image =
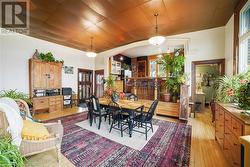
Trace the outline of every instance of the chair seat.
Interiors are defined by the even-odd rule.
[[[109,114],[105,109],[101,109],[101,112],[92,111],[93,114],[97,115],[108,115]],[[100,114],[100,113],[101,113],[102,114]]]
[[[147,122],[151,121],[151,118],[144,116],[146,115],[141,114],[136,116],[135,115],[134,120],[138,122],[144,121],[142,122]]]

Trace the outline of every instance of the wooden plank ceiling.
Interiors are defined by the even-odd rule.
[[[222,26],[226,24],[232,14],[234,9],[239,0],[31,0],[30,25],[30,36],[86,51],[90,49],[90,37],[94,36],[93,47],[96,52],[100,52],[129,43],[146,39],[154,35],[155,19],[153,13],[159,13],[159,33],[162,35],[171,35]]]

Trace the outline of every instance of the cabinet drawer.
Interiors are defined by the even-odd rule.
[[[242,136],[242,131],[243,127],[242,129],[242,124],[237,120],[233,118],[232,119],[232,131],[236,137]]]
[[[232,123],[232,118],[230,114],[226,113],[225,114],[225,126],[226,126],[231,129]]]
[[[33,100],[33,105],[35,110],[43,109],[47,109],[49,106],[49,102],[48,98],[36,98],[34,99]]]

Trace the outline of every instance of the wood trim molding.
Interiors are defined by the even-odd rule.
[[[234,75],[238,73],[238,67],[239,51],[239,30],[240,24],[239,26],[240,22],[240,12],[243,7],[244,7],[248,0],[240,0],[234,11],[234,36],[233,53],[233,73]]]
[[[225,75],[225,59],[214,59],[212,60],[196,61],[192,61],[191,70],[192,71],[191,78],[192,85],[191,89],[192,99],[194,102],[194,96],[196,88],[196,65],[209,64],[220,64],[221,66],[221,75]]]

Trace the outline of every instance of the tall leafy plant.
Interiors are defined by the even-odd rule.
[[[159,61],[158,59],[158,64],[161,64],[163,68],[163,69],[166,73],[166,77],[165,86],[170,93],[172,93],[173,96],[178,96],[180,92],[180,87],[185,81],[186,75],[184,75],[184,64],[185,58],[183,54],[177,55],[165,54]]]
[[[0,166],[7,167],[23,167],[25,166],[24,161],[25,163],[25,159],[21,154],[17,146],[11,144],[11,138],[7,137],[5,137],[0,139]]]
[[[113,89],[114,88],[115,78],[113,75],[109,75],[107,78],[106,80],[105,78],[105,82],[107,89]]]
[[[247,72],[236,75],[229,77],[225,76],[218,79],[217,80],[215,85],[216,91],[216,100],[220,102],[227,103],[238,103],[239,101],[244,95],[243,91],[240,89],[244,89],[245,85],[250,82],[250,70],[247,71]]]
[[[28,95],[22,92],[18,92],[20,91],[9,89],[11,90],[4,90],[0,92],[0,97],[8,97],[14,99],[20,99],[24,100],[27,104],[32,105],[32,102],[28,96]]]

